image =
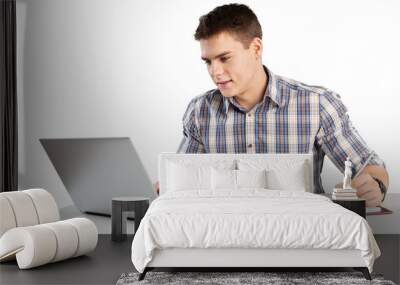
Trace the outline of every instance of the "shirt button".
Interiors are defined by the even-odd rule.
[[[252,146],[252,144],[248,144],[248,147],[251,148]]]
[[[248,117],[251,117],[251,114],[249,112]]]

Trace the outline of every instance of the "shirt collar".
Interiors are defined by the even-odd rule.
[[[266,97],[270,97],[278,106],[281,106],[282,104],[281,95],[278,88],[278,84],[277,77],[265,66],[263,66],[266,73],[267,73],[268,77],[268,83],[264,97],[263,102],[265,101]]]
[[[275,75],[265,66],[263,66],[264,70],[266,73],[268,77],[268,81],[266,90],[261,104],[265,105],[265,101],[267,97],[268,97],[279,106],[281,106],[282,100],[281,102],[281,97],[278,91],[277,84],[277,79]],[[243,110],[236,102],[233,97],[231,98],[227,98],[223,97],[224,99],[225,112],[228,113],[229,107],[229,105],[233,105],[241,110]]]

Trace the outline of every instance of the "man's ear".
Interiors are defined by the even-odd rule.
[[[254,37],[250,45],[250,49],[251,48],[253,52],[254,50],[254,54],[256,58],[256,59],[260,59],[262,55],[263,49],[263,44],[261,39],[257,37]]]

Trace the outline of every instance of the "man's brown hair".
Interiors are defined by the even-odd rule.
[[[226,5],[218,6],[207,14],[204,15],[199,18],[199,23],[194,36],[196,40],[207,39],[210,37],[222,32],[229,32],[239,40],[243,44],[245,48],[248,48],[251,41],[256,37],[262,39],[262,29],[257,17],[249,7],[243,4],[228,4]]]

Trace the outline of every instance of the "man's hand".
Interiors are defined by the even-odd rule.
[[[154,184],[155,191],[158,196],[159,194],[159,189],[160,191],[159,186],[159,181],[156,181]]]
[[[363,173],[353,179],[351,185],[351,186],[357,190],[357,195],[358,197],[366,200],[366,206],[369,207],[375,207],[380,205],[383,198],[383,194],[380,189],[378,183],[374,180],[372,176],[368,174]]]

